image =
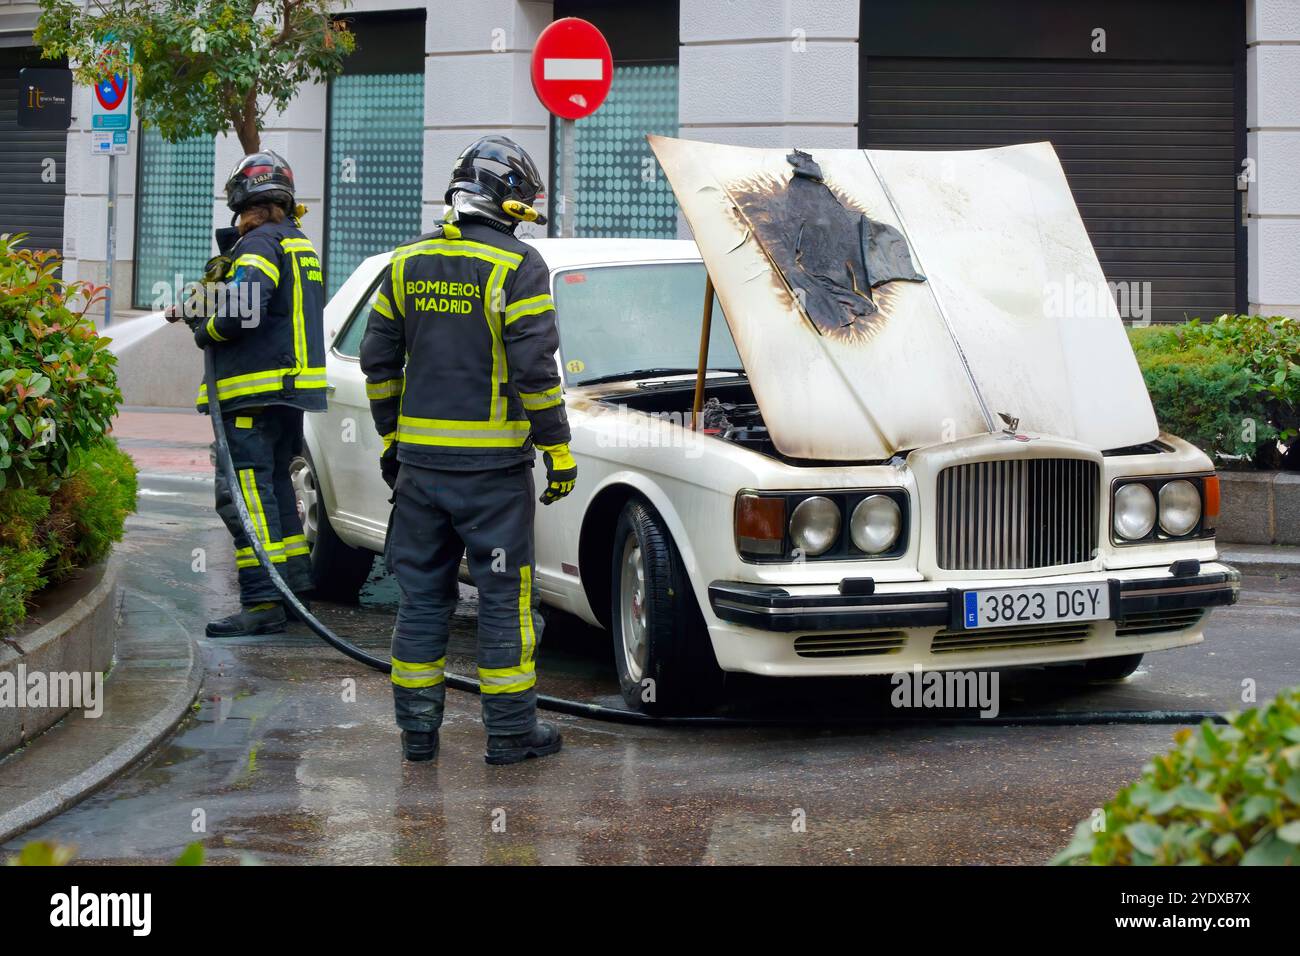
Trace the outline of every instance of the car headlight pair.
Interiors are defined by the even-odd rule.
[[[1147,478],[1124,481],[1115,485],[1112,508],[1112,526],[1117,541],[1135,542],[1153,539],[1181,539],[1211,532],[1218,509],[1218,476],[1199,476],[1190,478]]]
[[[818,494],[742,492],[736,499],[736,545],[741,556],[753,560],[841,559],[893,557],[906,546],[906,494],[901,489]]]

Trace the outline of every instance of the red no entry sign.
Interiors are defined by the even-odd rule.
[[[593,24],[578,18],[565,18],[553,22],[540,34],[532,54],[531,73],[534,89],[541,103],[552,113],[564,119],[576,119],[588,116],[600,107],[608,93],[612,82],[612,56],[606,39]]]

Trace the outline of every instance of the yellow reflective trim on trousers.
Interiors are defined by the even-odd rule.
[[[400,248],[394,252],[395,258],[408,258],[415,255],[437,254],[442,255],[469,256],[503,264],[510,268],[515,268],[522,262],[523,256],[486,244],[464,239],[438,238],[424,241]]]
[[[286,557],[289,557],[310,554],[310,546],[306,540],[305,535],[300,534],[296,535],[287,536],[283,539],[284,553]]]
[[[404,386],[404,376],[377,383],[371,383],[367,382],[366,387],[367,398],[372,401],[377,401],[400,396]]]
[[[532,570],[530,565],[520,566],[519,616],[521,643],[521,666],[531,667],[536,641],[533,618],[531,585],[532,581]]]
[[[506,401],[500,390],[507,374],[507,367],[502,332],[502,316],[496,304],[502,299],[505,270],[503,265],[497,264],[493,268],[484,290],[484,311],[492,342],[492,359],[491,390],[489,408],[490,420],[496,422],[504,421],[506,416]]]
[[[253,469],[241,469],[238,474],[241,490],[248,508],[252,522],[265,550],[269,553],[274,549],[269,534],[269,528],[258,490]],[[275,542],[274,547],[278,551],[281,546],[279,542]]]
[[[249,253],[238,256],[233,263],[231,268],[232,272],[240,266],[252,266],[260,270],[278,286],[280,275],[278,267],[262,256]]]
[[[445,656],[434,662],[426,663],[403,662],[395,657],[391,657],[391,683],[408,688],[431,687],[442,683],[445,678],[445,664],[446,660]]]
[[[205,325],[205,329],[207,333],[214,341],[221,342],[228,340],[219,333],[216,328],[216,316],[210,317]]]
[[[382,292],[377,292],[371,308],[387,319],[393,320],[394,318],[391,304]]]
[[[445,420],[415,418],[398,415],[397,440],[402,443],[454,447],[521,447],[528,438],[530,424],[527,420],[498,422]]]
[[[523,406],[526,411],[536,411],[541,410],[559,405],[563,402],[561,386],[556,386],[539,393],[518,392]]]
[[[504,668],[478,668],[478,675],[480,682],[480,694],[500,694],[521,692],[533,687],[536,683],[535,664],[531,661],[518,667]]]

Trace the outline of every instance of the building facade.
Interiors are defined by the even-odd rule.
[[[556,17],[581,16],[599,25],[610,40],[616,70],[612,92],[601,112],[577,123],[577,234],[660,236],[684,234],[670,194],[643,141],[646,131],[741,145],[944,149],[1047,140],[1055,143],[1109,280],[1148,284],[1155,321],[1243,310],[1300,315],[1300,0],[988,0],[687,0],[630,4],[609,0],[355,0],[343,10],[359,41],[342,77],[304,89],[287,111],[268,118],[262,142],[289,157],[309,214],[303,226],[324,254],[331,290],[359,260],[431,227],[442,216],[445,182],[457,152],[479,135],[498,131],[521,141],[550,175],[559,167],[552,124],[531,90],[528,55],[539,32]],[[63,138],[17,130],[12,116],[17,67],[34,63],[29,37],[38,12],[35,4],[0,0],[0,232],[22,229],[64,250],[69,277],[102,281],[105,272],[107,160],[89,155],[88,91],[76,92],[73,129]],[[209,252],[212,227],[228,223],[220,187],[241,152],[233,136],[172,145],[137,129],[130,154],[119,162],[117,301],[149,308],[180,272],[189,279]],[[58,169],[56,182],[33,182],[33,162]]]

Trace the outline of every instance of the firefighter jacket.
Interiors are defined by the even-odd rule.
[[[536,248],[482,223],[471,221],[446,225],[396,249],[374,297],[360,354],[373,416],[386,451],[396,442],[398,461],[424,467],[466,470],[499,468],[533,460],[533,445],[562,445],[571,439],[556,359],[558,336],[548,268]]]
[[[195,324],[195,341],[201,347],[212,347],[219,398],[223,412],[245,407],[273,404],[289,405],[309,411],[323,411],[326,407],[326,379],[323,322],[325,296],[320,257],[306,236],[290,222],[263,224],[245,234],[228,253],[232,261],[223,284],[212,293],[206,320]],[[196,403],[200,411],[207,412],[207,384],[200,386]]]

